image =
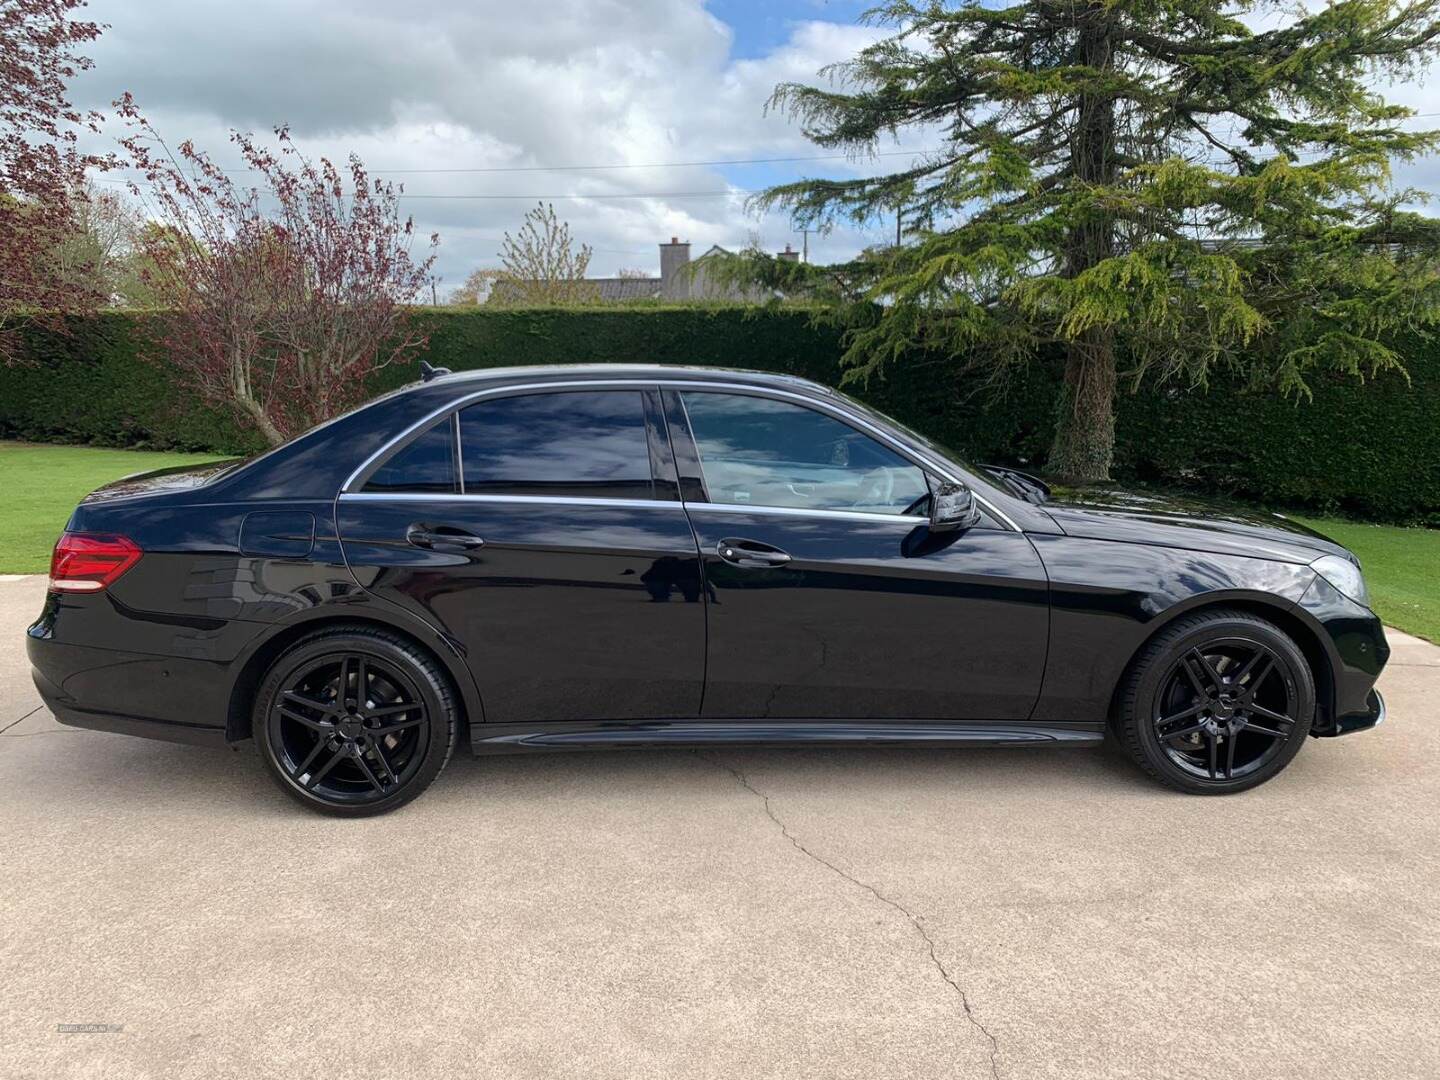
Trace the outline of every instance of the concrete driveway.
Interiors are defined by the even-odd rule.
[[[389,817],[347,823],[308,815],[274,788],[250,750],[217,752],[59,728],[30,687],[20,631],[41,606],[43,578],[0,582],[0,891],[0,1077],[461,1077],[1180,1077],[1437,1077],[1440,1059],[1440,649],[1401,635],[1382,683],[1392,716],[1377,732],[1309,744],[1281,779],[1226,800],[1183,797],[1154,786],[1116,752],[829,750],[610,753],[455,760],[422,800]]]

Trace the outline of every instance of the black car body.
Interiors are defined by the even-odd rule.
[[[1310,735],[1332,735],[1375,725],[1384,711],[1373,685],[1389,653],[1378,618],[1335,584],[1337,560],[1359,571],[1346,549],[1287,519],[1179,506],[1162,500],[1042,501],[1011,475],[965,466],[931,443],[829,389],[794,378],[745,372],[609,365],[598,367],[496,369],[433,379],[388,395],[246,463],[144,474],[96,491],[75,509],[66,536],[124,538],[137,554],[113,580],[71,588],[62,578],[27,636],[36,685],[58,720],[77,726],[222,746],[249,738],[266,709],[256,693],[286,653],[324,628],[373,628],[432,661],[449,697],[456,737],[479,751],[641,744],[839,740],[984,744],[1097,742],[1124,707],[1122,691],[1161,634],[1209,612],[1261,622],[1292,642],[1307,669],[1297,685],[1282,655],[1270,712],[1293,700]],[[1213,727],[1181,739],[1214,781],[1228,742],[1223,669],[1245,682],[1243,654],[1220,647],[1183,661],[1167,694]],[[941,488],[974,497],[960,526],[933,516]],[[343,713],[325,706],[306,720],[338,725]]]

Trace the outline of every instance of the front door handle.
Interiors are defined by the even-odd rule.
[[[781,566],[791,562],[791,556],[782,550],[762,542],[741,538],[725,538],[718,542],[716,552],[722,560],[734,566],[746,568],[771,568]]]
[[[484,545],[483,539],[462,529],[451,526],[414,523],[406,530],[406,539],[409,544],[420,548],[440,550],[465,550],[478,549]]]

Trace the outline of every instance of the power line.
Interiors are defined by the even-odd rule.
[[[624,193],[567,193],[545,194],[505,193],[457,193],[453,194],[397,192],[397,198],[427,200],[453,199],[490,201],[495,200],[534,200],[538,201],[576,199],[655,199],[712,198],[754,194],[759,189],[742,189],[736,188],[711,191]],[[93,179],[103,183],[129,185],[130,181],[115,178],[95,177]]]
[[[409,168],[370,168],[366,170],[377,175],[447,174],[510,173],[588,171],[732,166],[795,163],[812,161],[843,160],[863,161],[864,157],[858,158],[848,154],[827,154],[820,155],[741,159],[720,159],[674,162],[630,163],[617,163],[582,165],[464,167]],[[915,156],[938,151],[916,150],[878,151],[865,157]],[[259,171],[253,167],[220,169],[227,173],[246,173]]]
[[[716,159],[680,162],[619,163],[584,165],[464,167],[389,169],[369,169],[374,175],[419,175],[597,171],[776,164],[845,159],[856,160],[852,155],[844,154],[742,159]],[[513,201],[520,200],[647,199],[720,198],[759,193],[756,189],[732,189],[690,192],[606,193],[583,194],[573,193],[547,195],[533,194],[478,194],[400,193],[400,198],[418,200]],[[868,157],[914,156],[940,152],[935,150],[876,151]],[[258,171],[252,168],[221,169],[224,173],[250,173]],[[1440,116],[1440,112],[1413,113],[1408,119]],[[101,183],[130,184],[126,180],[96,177]]]
[[[529,172],[589,171],[635,169],[705,167],[775,164],[844,159],[859,160],[847,154],[821,155],[742,159],[723,159],[677,162],[637,163],[622,163],[587,165],[467,167],[387,169],[369,170],[378,174],[496,173]],[[865,156],[872,157],[912,156],[934,152],[929,150],[902,151],[877,152]]]
[[[614,163],[579,165],[398,168],[369,168],[369,172],[378,175],[488,174],[541,172],[610,171],[614,170],[707,167],[799,163],[813,161],[841,160],[862,161],[868,158],[907,156],[911,157],[943,152],[936,149],[878,151],[862,156],[840,153],[816,155],[741,159],[714,159],[676,162]],[[1439,111],[1416,113],[1400,119],[1415,119],[1440,116]],[[258,171],[252,167],[220,169],[225,173],[245,173]],[[728,193],[702,193],[708,196]],[[142,171],[126,167],[123,171]],[[552,196],[556,198],[578,196]],[[678,194],[674,197],[690,197]]]
[[[600,199],[661,199],[729,197],[735,195],[745,195],[757,193],[751,189],[728,189],[715,191],[689,192],[605,193],[585,194],[581,193],[551,194],[412,194],[406,192],[397,193],[399,199],[523,200]]]

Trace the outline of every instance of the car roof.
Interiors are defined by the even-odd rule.
[[[721,380],[734,383],[804,391],[829,397],[840,397],[831,387],[793,375],[735,368],[650,364],[601,363],[566,365],[532,365],[477,369],[436,376],[428,382],[412,384],[410,388],[421,386],[465,386],[513,382],[546,382],[572,378],[601,380],[618,379],[661,379],[669,381],[694,381]]]
[[[654,380],[658,382],[716,382],[783,390],[860,409],[898,438],[925,441],[830,387],[794,375],[720,367],[613,363],[573,365],[534,365],[488,368],[434,376],[396,389],[309,431],[280,447],[224,473],[203,487],[207,498],[223,500],[330,500],[357,467],[408,429],[430,419],[460,399],[482,389],[573,381]],[[971,470],[968,480],[988,499],[1012,507],[1007,514],[1041,518],[1051,531],[1056,527],[1044,512],[1028,513],[1028,507]],[[934,457],[949,459],[945,450],[931,446]]]

